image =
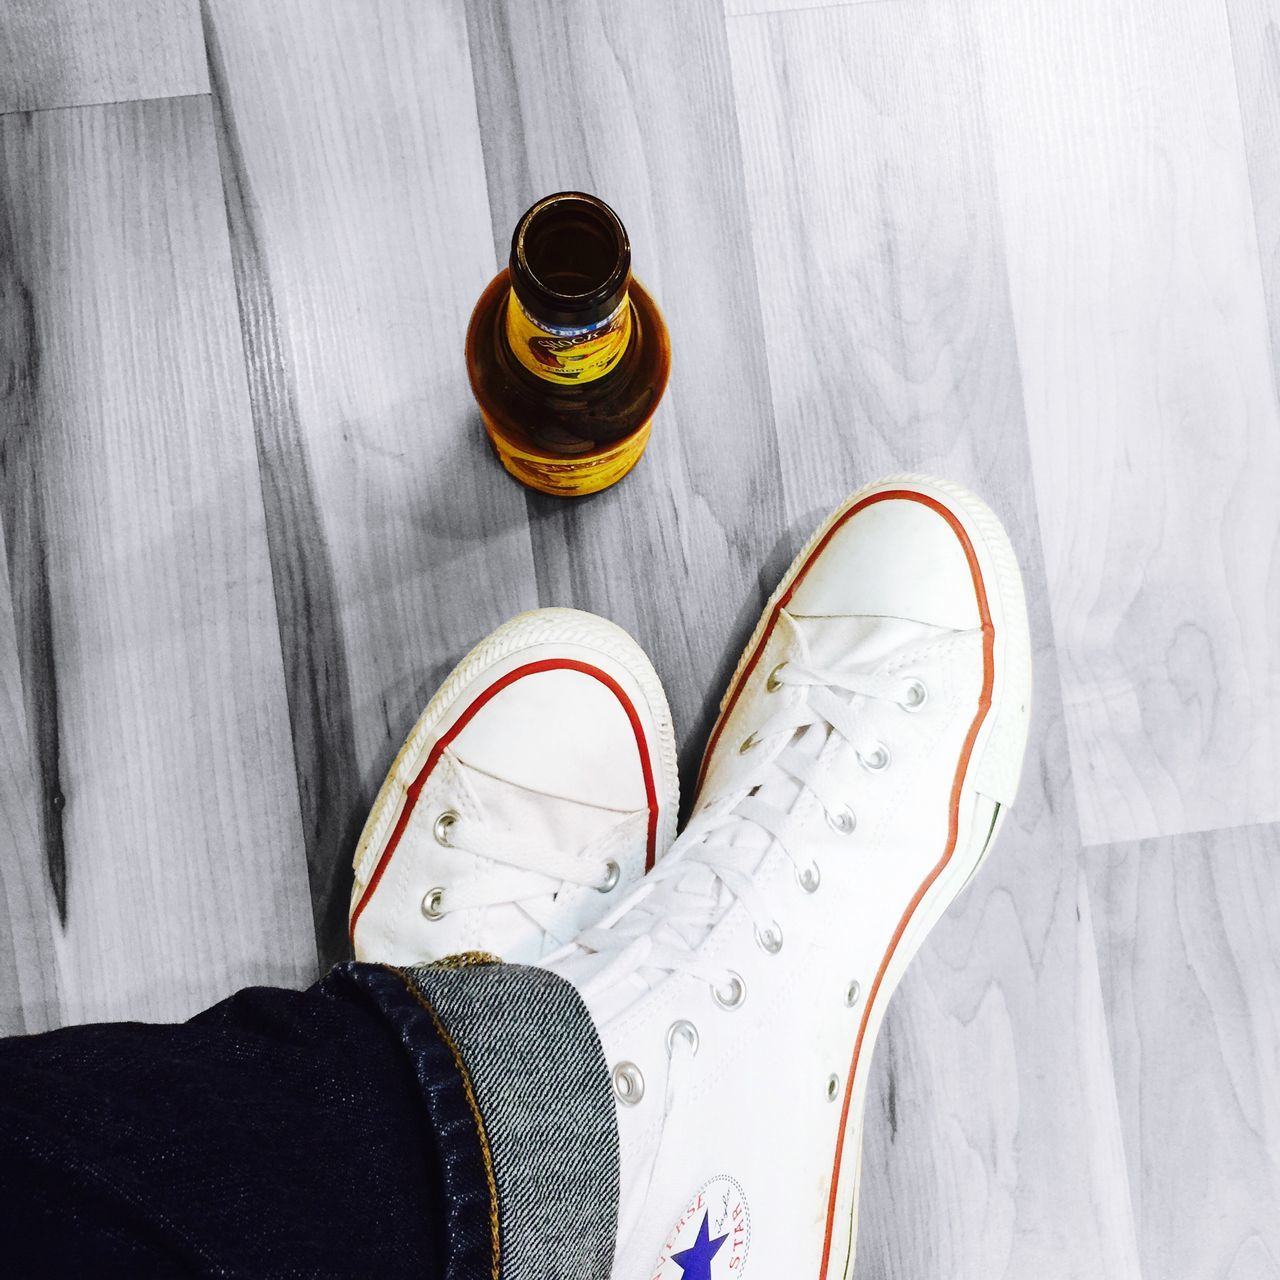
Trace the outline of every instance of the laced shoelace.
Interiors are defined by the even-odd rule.
[[[444,845],[462,854],[505,869],[506,873],[463,886],[436,886],[423,897],[422,912],[430,919],[442,919],[445,915],[462,910],[509,905],[518,908],[554,942],[563,945],[569,938],[556,932],[555,899],[569,886],[592,888],[606,894],[618,884],[621,872],[618,863],[604,855],[617,844],[620,828],[636,820],[630,815],[582,848],[568,852],[487,829],[481,821],[462,820],[448,810],[436,821],[436,838]]]
[[[763,851],[760,841],[737,838],[745,826],[761,831],[792,863],[803,888],[816,889],[820,869],[798,856],[788,811],[758,793],[770,790],[769,783],[786,778],[814,795],[836,831],[852,834],[857,819],[828,767],[806,743],[806,734],[839,735],[868,772],[882,772],[890,763],[889,748],[869,731],[864,706],[872,700],[915,710],[928,694],[922,682],[910,677],[862,672],[841,672],[793,660],[779,666],[769,677],[770,690],[789,687],[800,692],[763,721],[738,748],[743,753],[768,750],[769,741],[785,735],[789,742],[767,760],[758,783],[730,808],[712,808],[692,819],[669,855],[649,874],[627,913],[609,927],[588,930],[578,937],[578,944],[608,961],[580,987],[587,997],[639,969],[692,975],[719,989],[733,977],[722,966],[700,958],[698,945],[728,907],[726,895],[742,903],[763,940],[777,928],[765,897],[753,879]]]

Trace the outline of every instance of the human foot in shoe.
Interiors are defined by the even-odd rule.
[[[410,733],[377,797],[356,850],[349,930],[357,959],[398,964],[426,962],[464,951],[487,951],[509,961],[532,962],[599,919],[666,851],[674,834],[679,794],[672,726],[663,689],[646,655],[625,631],[600,617],[570,609],[544,609],[517,616],[478,644],[452,672]]]
[[[1027,728],[1031,676],[1027,624],[1017,560],[995,516],[975,497],[945,482],[900,476],[863,489],[830,517],[795,561],[767,608],[731,683],[707,751],[693,819],[666,859],[609,917],[547,963],[578,987],[599,1028],[618,1104],[622,1184],[615,1280],[721,1280],[746,1272],[763,1280],[846,1277],[852,1271],[863,1107],[874,1041],[890,995],[929,930],[984,858],[1016,789]]]

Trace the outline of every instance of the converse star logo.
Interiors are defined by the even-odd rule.
[[[750,1216],[744,1192],[736,1180],[721,1174],[709,1180],[690,1201],[668,1234],[652,1274],[652,1280],[736,1280],[744,1274],[750,1242]]]

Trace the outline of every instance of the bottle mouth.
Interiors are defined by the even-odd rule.
[[[628,235],[616,213],[602,200],[582,192],[557,192],[536,202],[521,216],[512,238],[510,261],[512,286],[519,301],[534,320],[557,326],[580,327],[604,320],[616,310],[626,295],[630,274],[631,253]]]

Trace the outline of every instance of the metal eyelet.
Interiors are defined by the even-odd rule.
[[[619,882],[621,873],[619,864],[611,859],[606,862],[606,874],[604,882],[596,887],[598,892],[607,893],[613,890]]]
[[[612,1072],[612,1081],[615,1095],[620,1103],[627,1106],[633,1106],[639,1103],[644,1095],[645,1087],[643,1075],[637,1065],[628,1061],[617,1063]]]
[[[891,756],[888,747],[883,743],[878,743],[873,752],[865,756],[859,752],[857,757],[861,766],[869,772],[876,773],[884,771],[891,762]]]
[[[443,900],[445,891],[443,887],[434,887],[422,898],[421,907],[422,914],[429,920],[436,921],[442,919],[445,914],[443,907]]]
[[[440,845],[447,847],[451,846],[450,832],[459,819],[459,814],[452,810],[446,810],[437,817],[433,826],[433,833],[436,840]]]
[[[739,754],[745,754],[751,750],[757,743],[757,738],[754,730],[743,740],[739,746]]]
[[[682,1038],[690,1047],[691,1056],[696,1056],[700,1046],[700,1037],[696,1026],[691,1022],[685,1019],[679,1019],[672,1023],[667,1032],[666,1039],[667,1052],[669,1057],[673,1056],[675,1043],[678,1038]]]
[[[846,990],[845,997],[845,1002],[846,1006],[851,1008],[857,1005],[860,995],[860,983],[855,979],[850,981]]]
[[[783,935],[781,927],[775,919],[765,930],[755,929],[755,939],[760,948],[769,955],[776,955],[781,951],[783,944]]]
[[[809,866],[796,871],[796,877],[800,886],[806,893],[813,894],[818,890],[821,880],[820,868],[815,860]]]
[[[826,1085],[826,1097],[829,1102],[834,1102],[839,1095],[840,1085],[839,1075],[833,1074],[828,1077]]]
[[[728,991],[722,991],[719,987],[712,986],[712,992],[714,1000],[722,1009],[729,1010],[740,1008],[745,1001],[747,992],[745,983],[741,976],[735,972],[729,971]]]
[[[787,662],[781,662],[775,666],[768,676],[766,683],[766,690],[771,693],[776,691],[783,686],[778,677],[787,665]]]
[[[856,816],[847,805],[835,814],[828,812],[825,817],[829,826],[840,835],[848,836],[852,834],[856,827]]]
[[[913,678],[907,686],[903,698],[899,700],[899,705],[904,711],[913,712],[920,710],[928,699],[928,690],[924,683],[917,678]]]

